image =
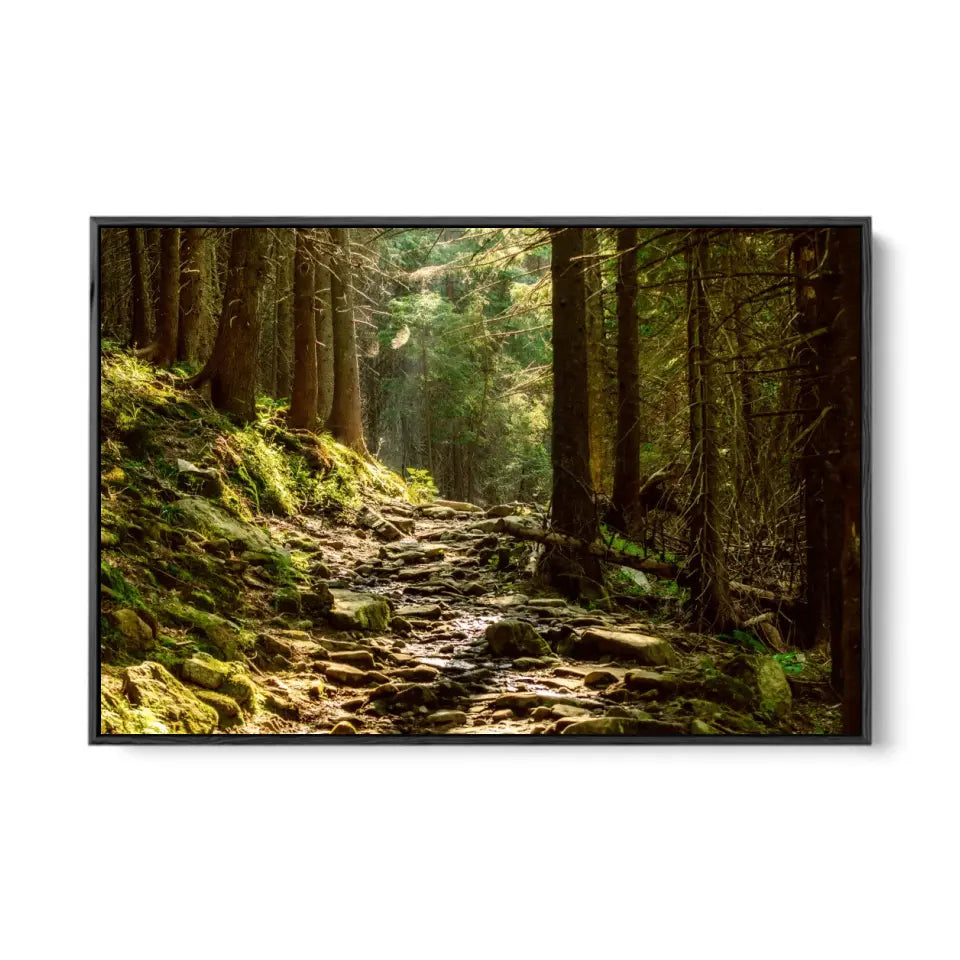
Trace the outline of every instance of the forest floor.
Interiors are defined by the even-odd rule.
[[[838,731],[838,709],[821,658],[794,653],[783,658],[684,629],[677,604],[653,593],[625,607],[607,600],[578,607],[527,575],[530,547],[497,533],[497,517],[510,510],[414,504],[401,480],[330,445],[287,435],[270,419],[245,431],[232,427],[142,367],[121,359],[105,376],[101,498],[101,728],[104,733],[672,735],[822,734]],[[305,510],[287,498],[320,478],[323,496]],[[251,510],[272,499],[276,510]]]

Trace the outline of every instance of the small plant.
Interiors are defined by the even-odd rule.
[[[433,479],[428,470],[415,468],[407,468],[407,485],[408,493],[412,502],[418,505],[428,503],[436,498],[438,490]]]
[[[794,652],[778,653],[773,654],[773,659],[777,661],[785,673],[795,675],[803,672],[805,665],[802,659],[802,655]]]

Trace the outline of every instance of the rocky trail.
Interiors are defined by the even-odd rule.
[[[262,625],[249,659],[251,676],[265,693],[264,710],[232,729],[235,733],[516,734],[633,735],[759,733],[768,729],[749,715],[751,704],[764,711],[768,724],[790,711],[791,690],[780,667],[771,660],[740,656],[733,673],[702,678],[698,669],[683,671],[684,660],[697,657],[703,642],[675,630],[673,638],[631,612],[588,611],[557,596],[519,591],[512,545],[495,534],[496,519],[478,511],[441,506],[417,510],[399,501],[360,511],[364,528],[332,525],[322,518],[305,516],[271,523],[276,540],[311,555],[314,572],[326,578],[299,597],[291,592],[284,612]],[[332,608],[311,619],[304,611],[328,590]],[[243,581],[250,590],[268,593],[273,587],[248,571]]]

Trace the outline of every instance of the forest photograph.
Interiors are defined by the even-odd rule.
[[[341,737],[423,740],[457,737],[737,741],[797,740],[869,742],[869,678],[861,547],[868,539],[864,406],[870,220],[418,222],[93,218],[92,230],[95,427],[95,603],[90,737],[96,742]]]

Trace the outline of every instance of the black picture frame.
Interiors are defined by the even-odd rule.
[[[192,745],[305,744],[338,746],[501,744],[522,743],[531,746],[591,745],[792,744],[870,745],[872,738],[871,591],[871,455],[872,217],[865,217],[469,217],[375,217],[243,216],[231,217],[173,216],[151,217],[121,216],[91,216],[90,221],[90,514],[88,743],[95,745]],[[498,227],[565,227],[814,228],[835,227],[858,228],[861,232],[861,624],[861,733],[857,735],[763,735],[593,736],[538,737],[525,734],[489,735],[365,735],[358,737],[327,737],[308,734],[200,735],[182,734],[101,734],[100,729],[100,638],[99,634],[100,496],[99,432],[100,428],[100,296],[101,228],[128,227],[398,227],[421,228],[475,226]]]

